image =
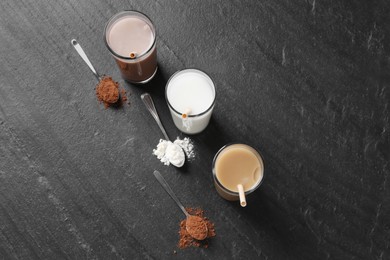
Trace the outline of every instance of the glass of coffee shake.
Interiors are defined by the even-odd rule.
[[[238,185],[242,184],[246,196],[256,190],[262,183],[264,175],[264,165],[262,157],[256,149],[246,144],[234,143],[235,144],[230,144],[223,147],[216,153],[212,165],[212,170],[215,187],[220,196],[227,200],[235,201],[239,199]]]

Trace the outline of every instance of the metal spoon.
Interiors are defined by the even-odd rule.
[[[85,62],[96,77],[99,82],[102,78],[97,72],[96,70],[88,58],[86,54],[83,50],[79,43],[74,39],[72,39],[71,42],[73,46],[84,61]]]
[[[153,117],[157,123],[164,136],[165,140],[170,141],[171,144],[175,146],[175,150],[180,150],[182,154],[181,156],[180,154],[180,158],[184,158],[179,163],[170,160],[170,163],[177,167],[181,167],[184,165],[185,159],[185,154],[183,150],[179,145],[172,142],[170,140],[160,120],[152,98],[149,93],[145,93],[141,95],[141,98],[144,103],[146,107]]]
[[[207,225],[201,217],[192,215],[188,213],[184,207],[174,193],[168,184],[160,173],[156,170],[153,173],[156,178],[165,190],[176,203],[182,211],[186,216],[187,219],[186,224],[186,229],[189,234],[194,238],[198,240],[203,240],[207,237],[208,231]],[[195,233],[188,224],[189,223],[188,219],[195,219],[197,222],[202,223],[202,232],[199,232],[199,230]]]
[[[88,66],[95,76],[99,82],[103,79],[103,77],[99,75],[94,67],[88,58],[86,54],[83,50],[79,43],[74,39],[72,39],[71,42],[73,46],[84,61]],[[112,99],[111,99],[104,100],[108,103],[114,104],[115,103],[119,100],[119,95],[120,97],[119,90],[116,88],[114,86],[112,90],[115,92],[112,95]],[[111,98],[111,94],[110,97]]]

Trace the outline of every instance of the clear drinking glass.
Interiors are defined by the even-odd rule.
[[[178,71],[171,76],[166,85],[165,92],[166,100],[173,120],[176,127],[181,131],[187,134],[197,134],[204,130],[207,126],[210,120],[215,103],[216,96],[216,92],[214,84],[210,77],[205,73],[196,69],[187,69]],[[185,105],[189,105],[190,112],[183,119],[183,115],[186,111]],[[188,102],[183,106],[182,102]]]
[[[152,21],[143,13],[136,11],[123,11],[116,14],[110,18],[105,27],[104,34],[104,40],[108,49],[114,58],[120,70],[123,79],[131,83],[140,84],[146,83],[153,78],[157,71],[156,31]]]
[[[226,160],[227,153],[237,152],[241,152],[240,148],[252,155],[253,155],[258,164],[258,168],[253,174],[253,179],[250,185],[243,188],[246,196],[250,194],[256,190],[262,184],[264,177],[264,163],[262,157],[258,151],[252,147],[248,145],[239,143],[233,143],[224,146],[218,151],[214,157],[212,164],[212,171],[215,187],[217,191],[220,196],[227,200],[234,201],[239,200],[239,192],[225,187],[223,183],[227,183],[226,180],[232,179],[236,180],[238,178],[232,178],[228,175],[238,174],[236,175],[244,174],[239,170],[245,166],[239,163],[245,163],[245,161],[240,159],[240,157],[234,154],[230,154],[235,158],[234,166],[238,169],[235,171],[218,172],[218,170],[223,167],[218,168],[218,163],[223,163],[222,160]],[[237,181],[234,185],[242,184]],[[229,163],[233,163],[230,160]]]

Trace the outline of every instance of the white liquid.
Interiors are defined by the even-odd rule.
[[[176,73],[169,81],[166,90],[167,98],[169,103],[173,108],[170,107],[171,114],[176,127],[182,132],[190,134],[195,134],[204,130],[208,124],[212,113],[215,97],[215,91],[214,84],[210,78],[204,73],[198,70],[192,69],[188,69]],[[183,120],[182,115],[189,108],[191,111],[188,118]]]

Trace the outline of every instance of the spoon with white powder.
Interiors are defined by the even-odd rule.
[[[185,154],[183,150],[178,144],[171,142],[160,120],[152,98],[149,93],[145,93],[141,95],[141,98],[144,103],[146,107],[153,117],[157,123],[164,136],[165,140],[168,141],[166,144],[160,142],[162,151],[160,152],[168,159],[171,164],[177,167],[181,167],[184,165],[185,159]]]

